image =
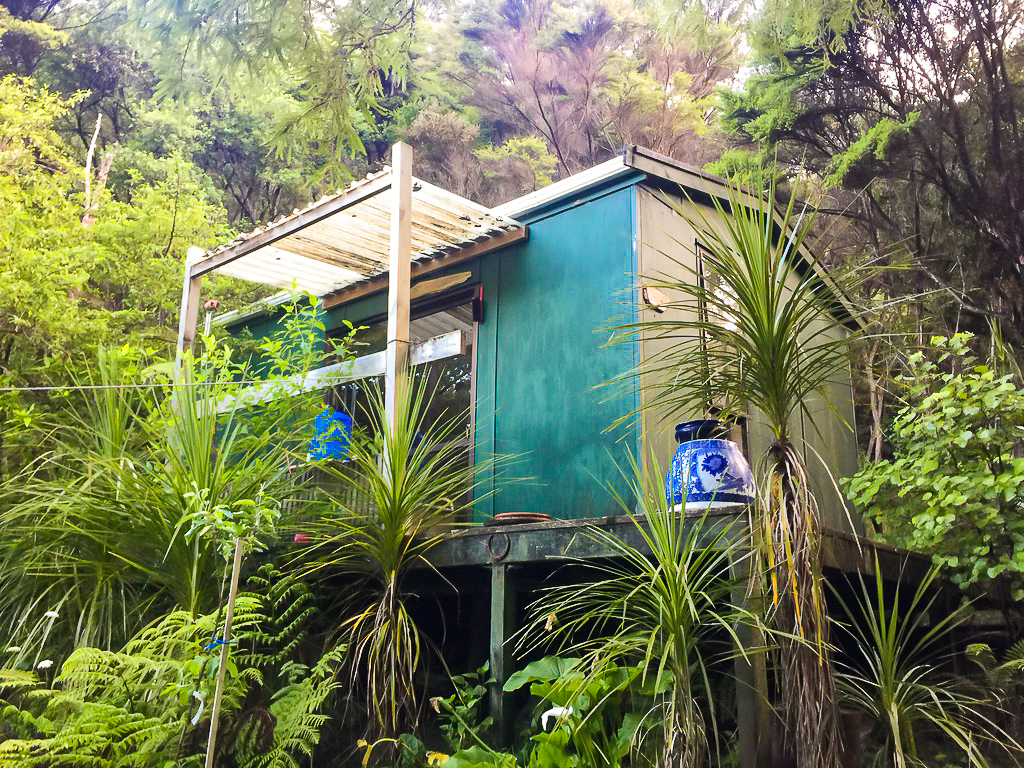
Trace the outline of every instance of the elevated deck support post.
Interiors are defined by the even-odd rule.
[[[397,410],[404,394],[398,390],[405,385],[404,379],[408,372],[410,328],[410,296],[412,197],[412,149],[401,141],[392,146],[390,200],[390,225],[387,336],[384,394],[388,428],[394,432]]]
[[[747,657],[737,654],[734,661],[734,674],[736,682],[736,700],[737,734],[741,768],[770,768],[772,759],[771,733],[772,729],[764,635],[759,629],[744,623],[736,628],[738,640]],[[734,604],[745,607],[756,615],[763,615],[762,609],[763,597],[759,578],[756,572],[754,553],[747,549],[741,549],[730,570],[735,584],[731,598]]]
[[[516,582],[514,568],[500,562],[491,564],[490,638],[490,674],[494,680],[489,695],[490,713],[494,723],[493,735],[498,749],[511,746],[513,734],[513,715],[503,688],[512,670],[512,650],[508,642],[515,631],[516,603]]]
[[[185,355],[192,350],[196,332],[199,310],[202,275],[193,274],[193,266],[196,259],[203,254],[202,248],[190,247],[186,255],[182,295],[179,313],[179,325],[176,352],[175,381],[177,382]]]

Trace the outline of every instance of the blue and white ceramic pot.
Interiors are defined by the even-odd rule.
[[[722,438],[728,433],[726,427],[718,420],[697,420],[677,424],[676,439],[679,445],[666,481],[666,497],[677,511],[695,512],[729,505],[753,503],[754,498],[753,476],[750,467],[738,444]]]

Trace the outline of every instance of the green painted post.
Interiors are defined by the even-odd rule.
[[[770,768],[772,759],[771,733],[772,728],[770,707],[768,697],[767,662],[765,652],[765,638],[759,629],[744,623],[736,628],[737,637],[742,648],[747,651],[747,659],[737,653],[735,661],[737,731],[741,768]],[[743,550],[731,566],[735,584],[731,598],[735,604],[744,606],[756,615],[763,615],[760,611],[763,598],[760,591],[760,583],[752,569],[753,553]]]
[[[491,567],[490,655],[490,671],[494,680],[490,692],[490,712],[494,722],[494,736],[498,749],[511,746],[513,718],[503,687],[511,672],[512,658],[509,640],[515,629],[515,599],[516,595],[514,570],[509,566],[495,562]]]

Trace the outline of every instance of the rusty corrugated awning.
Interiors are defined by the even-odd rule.
[[[288,290],[294,287],[322,297],[386,273],[389,261],[390,211],[388,196],[379,194],[391,188],[390,167],[331,195],[325,196],[310,205],[205,253],[193,262],[191,274],[196,277],[215,272]],[[452,255],[468,248],[479,254],[525,238],[525,227],[515,220],[421,180],[413,179],[412,212],[412,260],[414,264]]]

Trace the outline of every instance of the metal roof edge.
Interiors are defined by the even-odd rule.
[[[548,206],[574,194],[604,183],[634,171],[654,175],[664,180],[678,182],[673,176],[680,172],[692,177],[693,183],[684,185],[696,191],[726,197],[729,188],[726,180],[638,145],[626,145],[617,156],[605,162],[579,172],[545,187],[494,207],[492,213],[508,217],[519,217]],[[676,174],[667,173],[665,169],[672,169]]]
[[[633,168],[625,163],[624,158],[621,154],[605,162],[587,169],[535,191],[492,208],[492,213],[505,217],[515,218],[549,205],[584,189],[606,182],[619,176],[633,172]]]
[[[646,148],[634,144],[625,146],[623,150],[623,163],[632,168],[687,187],[696,191],[727,198],[730,186],[726,179],[707,172],[699,168]],[[693,178],[691,183],[687,183],[676,178],[671,173],[659,172],[664,167]]]

